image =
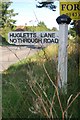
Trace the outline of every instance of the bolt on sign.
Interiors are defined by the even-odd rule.
[[[60,0],[60,14],[65,14],[69,16],[70,17],[72,18],[70,19],[76,20],[80,20],[80,0]]]
[[[10,44],[19,45],[42,45],[52,43],[58,43],[59,39],[57,30],[56,32],[36,32],[22,31],[15,31],[13,32],[9,32],[8,35],[8,41]]]

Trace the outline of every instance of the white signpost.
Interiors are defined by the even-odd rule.
[[[59,45],[58,60],[58,85],[60,89],[66,93],[67,93],[67,87],[66,89],[67,85],[67,55],[68,57],[67,52],[68,38],[68,25],[71,21],[71,18],[69,16],[62,14],[64,15],[59,16],[56,20],[59,25]]]
[[[43,45],[51,43],[58,43],[59,39],[59,37],[58,32],[36,32],[22,31],[12,31],[14,32],[9,32],[8,37],[8,41],[10,44],[19,45]]]

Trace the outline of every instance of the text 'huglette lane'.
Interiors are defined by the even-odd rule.
[[[9,32],[9,37],[27,37],[31,38],[34,37],[38,37],[37,34],[38,33],[32,33],[20,32],[21,33],[17,32],[18,33],[14,32],[14,34],[12,31],[10,34]],[[39,36],[42,37],[55,37],[55,33],[51,33],[53,32],[49,33],[40,33]]]

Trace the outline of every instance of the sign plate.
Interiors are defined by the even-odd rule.
[[[71,19],[76,20],[80,20],[80,0],[60,0],[60,14],[65,14],[71,17]]]
[[[54,43],[58,43],[59,39],[58,31],[54,32],[36,32],[22,31],[12,31],[14,32],[9,32],[8,35],[8,41],[10,44],[19,45],[37,45],[42,44],[40,45],[45,44]]]

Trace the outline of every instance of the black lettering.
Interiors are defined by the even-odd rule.
[[[41,32],[40,37],[43,37]]]
[[[80,5],[78,4],[74,4],[74,10],[80,10]]]
[[[15,39],[13,39],[13,43],[17,43],[17,40]]]
[[[59,39],[57,38],[55,38],[55,43],[59,43]]]
[[[66,15],[71,16],[71,13],[66,13]]]
[[[24,33],[28,35],[26,36],[29,37],[29,33]]]
[[[46,39],[43,39],[43,43],[46,43]]]
[[[26,41],[26,39],[23,39],[23,43],[27,42]]]
[[[10,38],[11,37],[14,37],[14,33],[9,33]]]
[[[51,43],[51,39],[47,39],[48,43]]]
[[[19,33],[15,33],[14,37],[19,37]]]
[[[14,39],[10,39],[10,42],[14,42]]]
[[[40,37],[55,37],[55,33],[46,33],[42,34],[41,32]]]
[[[72,4],[68,4],[67,7],[68,12],[69,11],[73,10],[73,5]]]
[[[19,33],[19,37],[22,37],[22,33]]]
[[[30,37],[34,36],[33,35],[33,33],[30,33]]]
[[[44,42],[45,43],[50,43],[51,42],[50,39],[46,39],[45,37]]]
[[[38,43],[41,42],[39,43],[43,43],[42,40],[43,39],[38,39]]]
[[[35,39],[32,39],[32,43],[35,43]]]
[[[30,43],[30,40],[29,39],[25,39],[25,42]]]
[[[26,33],[23,33],[23,37],[26,37]]]
[[[46,37],[52,37],[52,33],[48,33],[48,36]]]
[[[76,17],[77,15],[77,13],[71,13],[73,14],[71,15]]]
[[[63,12],[66,6],[66,4],[62,4],[62,8]]]
[[[52,39],[51,42],[54,43],[55,43],[54,39]]]
[[[36,33],[33,33],[33,37],[36,37]]]
[[[32,39],[28,39],[28,43],[31,43],[32,41]]]
[[[38,44],[38,39],[37,38],[34,40],[36,44],[37,42]]]
[[[44,37],[47,37],[47,33],[46,34],[45,32]]]
[[[22,43],[24,41],[20,38],[18,38],[18,43]]]

